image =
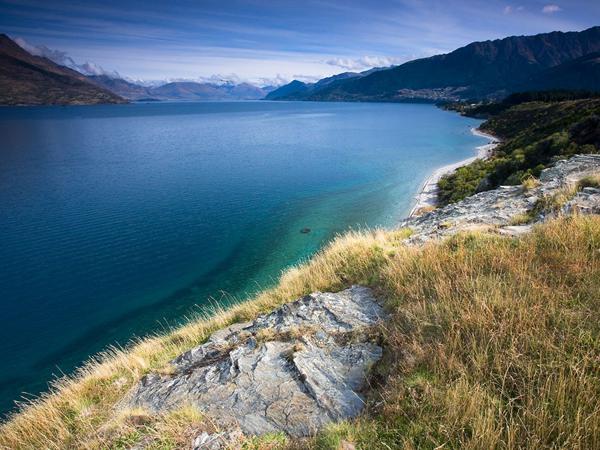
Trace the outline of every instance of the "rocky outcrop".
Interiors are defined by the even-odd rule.
[[[581,179],[590,175],[597,174],[600,170],[600,155],[596,154],[587,154],[583,155],[575,155],[569,159],[559,160],[552,166],[542,171],[539,178],[541,183],[540,189],[545,192],[568,185],[573,185]]]
[[[600,189],[591,187],[587,187],[577,193],[575,197],[564,205],[561,211],[562,213],[567,215],[575,213],[584,214],[600,214]]]
[[[377,343],[376,325],[384,318],[384,313],[370,289],[358,285],[338,293],[315,293],[285,305],[251,322],[232,325],[213,334],[207,342],[183,354],[171,362],[171,375],[154,373],[146,376],[134,389],[124,406],[143,407],[156,412],[166,411],[189,404],[195,405],[218,423],[230,429],[239,427],[246,435],[282,431],[292,436],[306,436],[332,421],[355,416],[362,410],[364,403],[361,393],[370,367],[382,357],[382,349]],[[210,440],[205,436],[199,440]]]
[[[417,217],[412,217],[404,221],[401,226],[410,228],[413,232],[408,241],[414,244],[419,244],[434,238],[444,237],[458,232],[479,229],[493,229],[503,234],[518,235],[528,230],[529,226],[521,227],[513,226],[514,219],[530,214],[539,203],[540,199],[554,195],[562,189],[576,185],[578,181],[587,176],[600,172],[600,155],[577,155],[567,160],[559,161],[541,173],[538,186],[526,190],[521,186],[502,186],[496,189],[479,193],[458,202]],[[567,214],[576,211],[583,213],[595,213],[600,211],[600,190],[593,188],[586,188],[579,192],[563,206],[562,211]],[[543,220],[550,214],[546,211],[541,211],[537,217],[532,217],[532,223]]]

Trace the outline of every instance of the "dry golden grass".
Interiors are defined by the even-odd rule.
[[[404,252],[384,266],[381,281],[395,315],[387,328],[386,360],[377,374],[382,384],[373,396],[369,415],[356,422],[333,426],[312,443],[317,448],[334,448],[341,439],[354,441],[358,448],[463,448],[482,449],[505,448],[546,448],[591,449],[600,447],[600,218],[566,218],[538,228],[532,234],[517,240],[487,236],[457,236],[440,245],[430,245],[418,252]]]
[[[539,180],[533,176],[529,176],[522,180],[522,186],[525,191],[527,191],[537,187],[541,184]]]
[[[526,213],[521,213],[523,214],[517,214],[511,218],[510,223],[510,225],[522,225],[530,223],[533,219],[530,214]]]
[[[561,208],[569,201],[580,191],[586,187],[600,187],[600,173],[593,173],[571,184],[567,184],[550,194],[542,195],[531,210],[526,213],[514,216],[511,221],[511,225],[520,225],[530,223],[536,220],[540,214],[560,215]],[[535,177],[529,177],[523,180],[522,186],[525,191],[535,188],[541,183]]]
[[[312,260],[285,273],[277,286],[254,299],[165,335],[148,339],[124,351],[114,350],[104,355],[102,362],[87,364],[74,379],[61,380],[55,394],[48,394],[22,411],[0,428],[0,446],[13,449],[125,448],[141,441],[151,448],[187,448],[194,432],[214,426],[190,407],[166,416],[149,416],[142,411],[115,412],[114,405],[141,376],[151,370],[164,369],[169,359],[204,340],[212,331],[233,322],[247,319],[314,290],[338,290],[356,282],[372,286],[385,300],[393,318],[385,325],[384,360],[373,369],[368,405],[363,417],[328,427],[310,440],[291,442],[281,435],[249,439],[245,448],[338,448],[342,442],[355,444],[356,448],[470,448],[479,449],[502,448],[600,448],[600,218],[563,218],[536,228],[533,233],[519,239],[479,234],[462,235],[418,249],[404,246],[405,231],[352,233],[339,238]]]
[[[579,190],[584,189],[582,188],[589,187],[600,188],[600,173],[596,173],[596,174],[591,175],[583,178],[579,180],[578,185]]]
[[[416,217],[424,215],[430,212],[435,210],[436,208],[435,206],[427,205],[429,206],[424,206],[417,209],[412,215],[414,217]]]

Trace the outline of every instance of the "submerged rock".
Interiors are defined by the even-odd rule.
[[[160,412],[191,404],[208,414],[216,422],[228,427],[239,427],[246,435],[282,431],[294,436],[307,436],[332,421],[355,416],[363,409],[364,401],[360,393],[370,367],[382,357],[382,349],[376,342],[375,326],[385,315],[368,287],[354,286],[339,293],[315,293],[285,305],[251,322],[234,325],[214,333],[207,342],[183,354],[171,362],[173,373],[168,375],[152,374],[146,376],[133,390],[126,406],[147,408],[153,411]]]

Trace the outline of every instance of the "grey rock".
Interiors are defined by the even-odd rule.
[[[575,197],[564,205],[561,212],[567,215],[575,213],[584,214],[600,214],[600,189],[591,187],[587,187],[577,193]]]
[[[540,198],[553,194],[563,187],[575,185],[581,178],[600,172],[600,155],[577,155],[567,160],[557,161],[553,166],[542,171],[540,178],[540,185],[526,191],[520,186],[502,186],[496,189],[478,193],[458,202],[432,211],[420,216],[408,218],[399,225],[403,227],[409,227],[413,232],[407,243],[419,245],[429,240],[454,234],[460,231],[479,229],[493,229],[502,234],[516,236],[528,230],[511,226],[515,217],[526,214],[533,209]],[[565,214],[571,214],[576,211],[580,213],[600,213],[600,194],[595,188],[585,188],[564,206],[561,212]],[[552,216],[542,212],[540,216],[533,219],[534,223],[544,220]]]
[[[210,434],[205,431],[199,434],[192,442],[192,450],[218,450],[242,448],[241,442],[243,435],[239,429],[235,428],[232,430]]]
[[[535,195],[531,195],[525,199],[529,206],[530,205],[532,207],[536,204],[539,199],[539,197]]]
[[[191,404],[196,406],[221,424],[234,425],[247,434],[259,434],[282,431],[294,436],[307,436],[331,421],[357,416],[365,404],[361,393],[369,368],[382,357],[382,350],[374,340],[374,328],[384,317],[384,312],[368,287],[354,286],[339,293],[315,293],[285,305],[251,322],[232,326],[213,334],[207,342],[183,354],[171,362],[173,373],[169,375],[149,374],[134,388],[124,407],[143,407],[156,412],[164,411]]]
[[[199,436],[195,438],[192,446],[193,450],[219,450],[223,448],[223,444],[218,434],[210,434],[206,432],[202,432]]]
[[[401,226],[410,228],[414,231],[408,241],[412,243],[419,244],[431,239],[443,237],[461,231],[471,230],[478,227],[488,228],[509,225],[514,216],[526,213],[531,207],[524,194],[521,186],[505,186],[497,189],[476,194],[461,201],[430,212],[422,216],[411,218],[402,223]]]
[[[498,229],[498,233],[502,235],[511,236],[520,236],[531,231],[533,225],[520,225],[518,226],[506,226]]]
[[[576,155],[569,159],[561,160],[557,161],[553,166],[543,170],[539,178],[542,183],[552,186],[571,184],[586,176],[597,173],[600,168],[600,155],[594,154],[586,154],[582,155]]]

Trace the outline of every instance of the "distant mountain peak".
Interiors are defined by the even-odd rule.
[[[236,83],[229,81],[225,83],[186,81],[173,81],[153,86],[144,86],[119,78],[112,78],[102,75],[87,77],[93,82],[125,98],[132,100],[158,100],[181,101],[211,101],[234,100],[256,100],[264,98],[271,90],[258,87],[248,82]]]

